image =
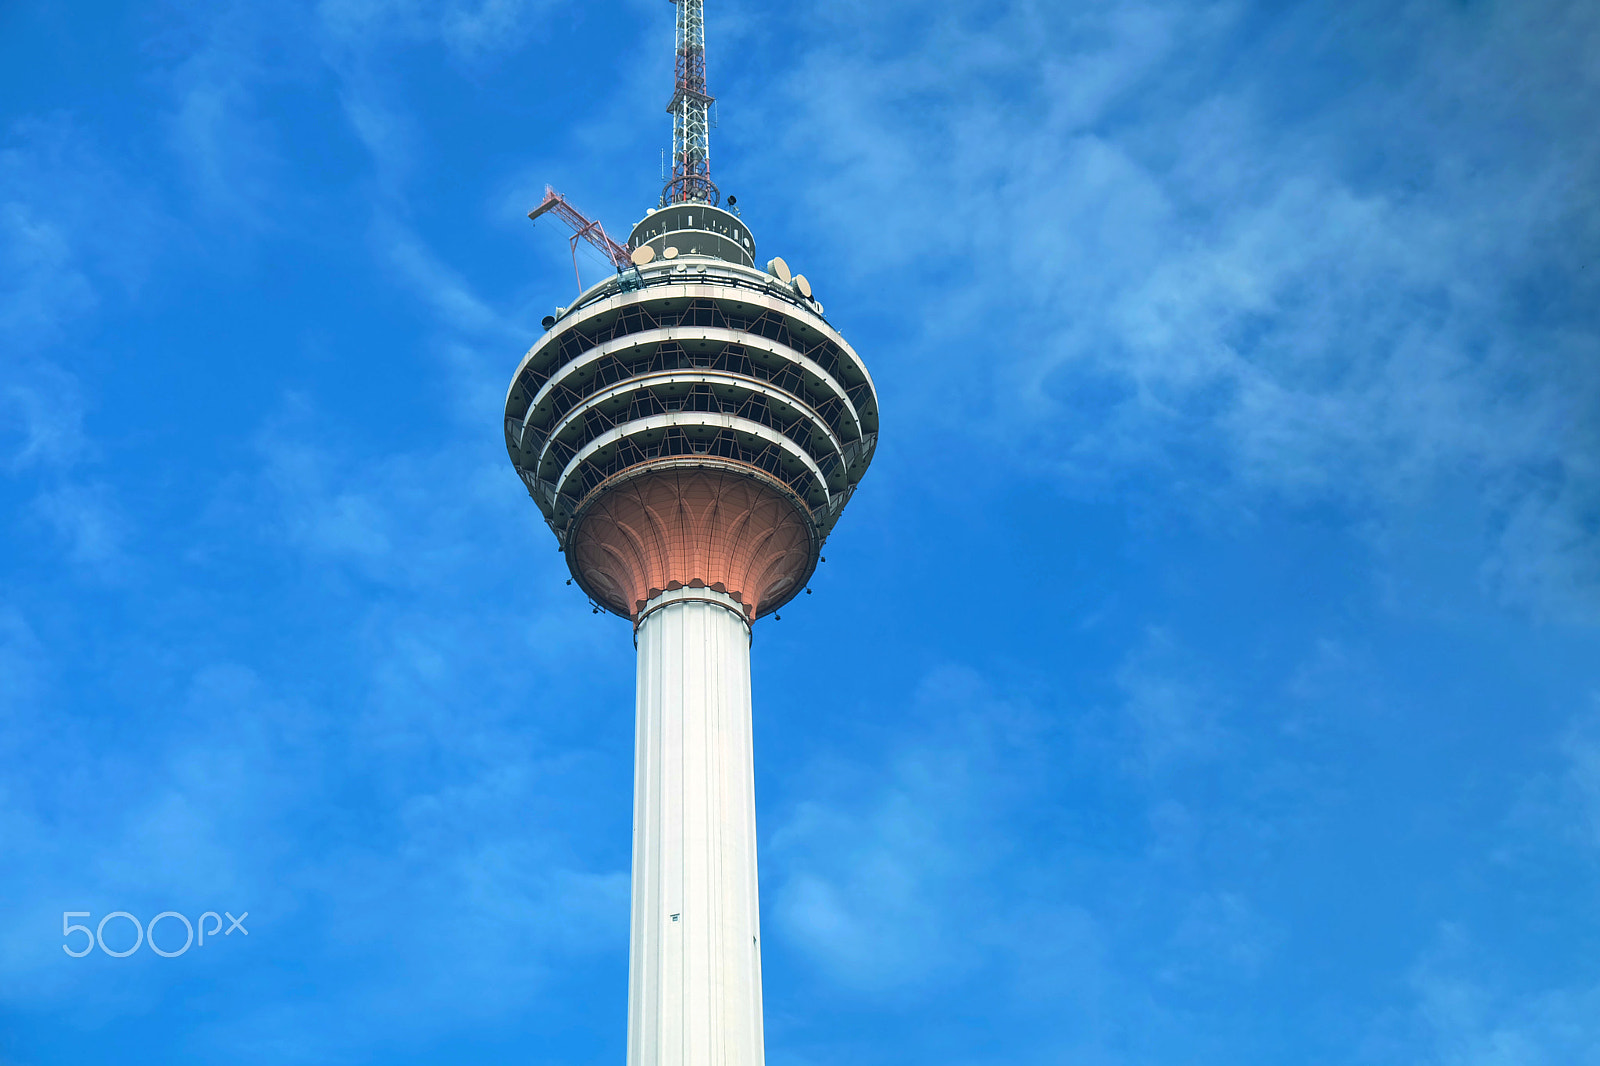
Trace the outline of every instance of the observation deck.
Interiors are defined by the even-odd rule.
[[[574,578],[596,604],[631,620],[665,590],[703,587],[732,596],[752,620],[779,608],[803,588],[819,560],[821,547],[872,458],[878,434],[878,402],[862,359],[826,320],[804,277],[791,277],[781,259],[757,269],[753,237],[738,216],[705,203],[680,203],[653,210],[632,231],[636,267],[604,280],[546,321],[546,333],[522,359],[507,394],[505,438],[512,462],[560,543]]]

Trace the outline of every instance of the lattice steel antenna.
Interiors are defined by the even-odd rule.
[[[709,161],[710,106],[715,100],[707,92],[703,0],[672,0],[677,6],[676,29],[676,72],[675,93],[667,109],[674,117],[674,150],[672,174],[663,190],[661,205],[688,202],[703,202],[716,205],[720,202],[720,192],[710,178]]]

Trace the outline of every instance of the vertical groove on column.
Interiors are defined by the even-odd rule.
[[[663,712],[665,747],[659,797],[664,816],[663,879],[665,911],[681,916],[684,910],[686,853],[685,808],[686,733],[684,708],[686,696],[684,681],[686,646],[683,620],[675,606],[663,611],[662,642]],[[688,971],[685,924],[681,921],[663,923],[667,952],[662,974],[664,1007],[660,1024],[663,1030],[663,1063],[675,1066],[689,1062],[688,1031],[681,1021],[685,1012]]]
[[[742,776],[741,789],[745,797],[744,832],[751,848],[743,873],[747,891],[750,944],[749,953],[745,955],[751,999],[748,1009],[751,1026],[748,1042],[750,1061],[757,1066],[764,1065],[764,1005],[761,967],[759,909],[758,846],[753,760],[753,718],[747,713],[741,717],[742,738],[740,756],[749,771]],[[741,705],[749,709],[753,705],[747,643],[744,653],[745,667],[737,680]]]
[[[715,969],[711,1000],[717,1007],[717,1020],[712,1031],[712,1062],[723,1063],[729,1060],[726,1039],[729,1024],[739,1024],[730,1015],[730,978],[737,978],[726,971],[725,947],[728,917],[736,904],[729,896],[722,876],[729,858],[726,852],[734,843],[725,825],[729,818],[722,778],[728,770],[723,752],[726,736],[725,718],[728,713],[728,646],[725,628],[713,623],[706,646],[710,651],[710,661],[706,665],[707,673],[715,678],[715,699],[707,708],[714,741],[707,751],[706,781],[713,802],[709,812],[717,833],[717,846],[710,856],[709,874],[717,910],[710,932]],[[702,602],[701,610],[718,611],[723,609]]]

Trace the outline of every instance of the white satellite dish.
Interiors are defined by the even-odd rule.
[[[782,257],[771,259],[767,265],[767,271],[785,284],[790,283],[792,275],[788,266]]]
[[[793,279],[793,285],[796,291],[804,298],[809,299],[812,297],[812,289],[808,280],[802,275],[795,275]]]
[[[631,256],[631,260],[635,266],[642,266],[652,262],[655,257],[654,249],[648,245],[643,245],[634,250]]]
[[[678,256],[679,252],[677,248],[673,246],[669,246],[664,249],[663,254],[663,258],[670,260],[674,259]]]

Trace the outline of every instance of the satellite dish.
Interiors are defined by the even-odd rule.
[[[556,320],[554,316],[548,315],[541,320],[542,327],[547,331],[552,328]]]
[[[675,259],[679,253],[677,248],[672,246],[664,248],[663,255],[664,258],[670,260]]]
[[[780,256],[769,261],[767,265],[767,271],[786,285],[791,281],[791,274],[788,265]]]
[[[735,196],[729,195],[727,198],[726,203],[730,206],[734,206],[737,201]]]
[[[812,289],[808,280],[802,275],[795,275],[793,279],[793,284],[796,291],[803,297],[809,300],[812,296]]]
[[[635,266],[642,266],[652,262],[655,257],[654,249],[648,245],[643,245],[634,250],[631,256],[631,260]]]

